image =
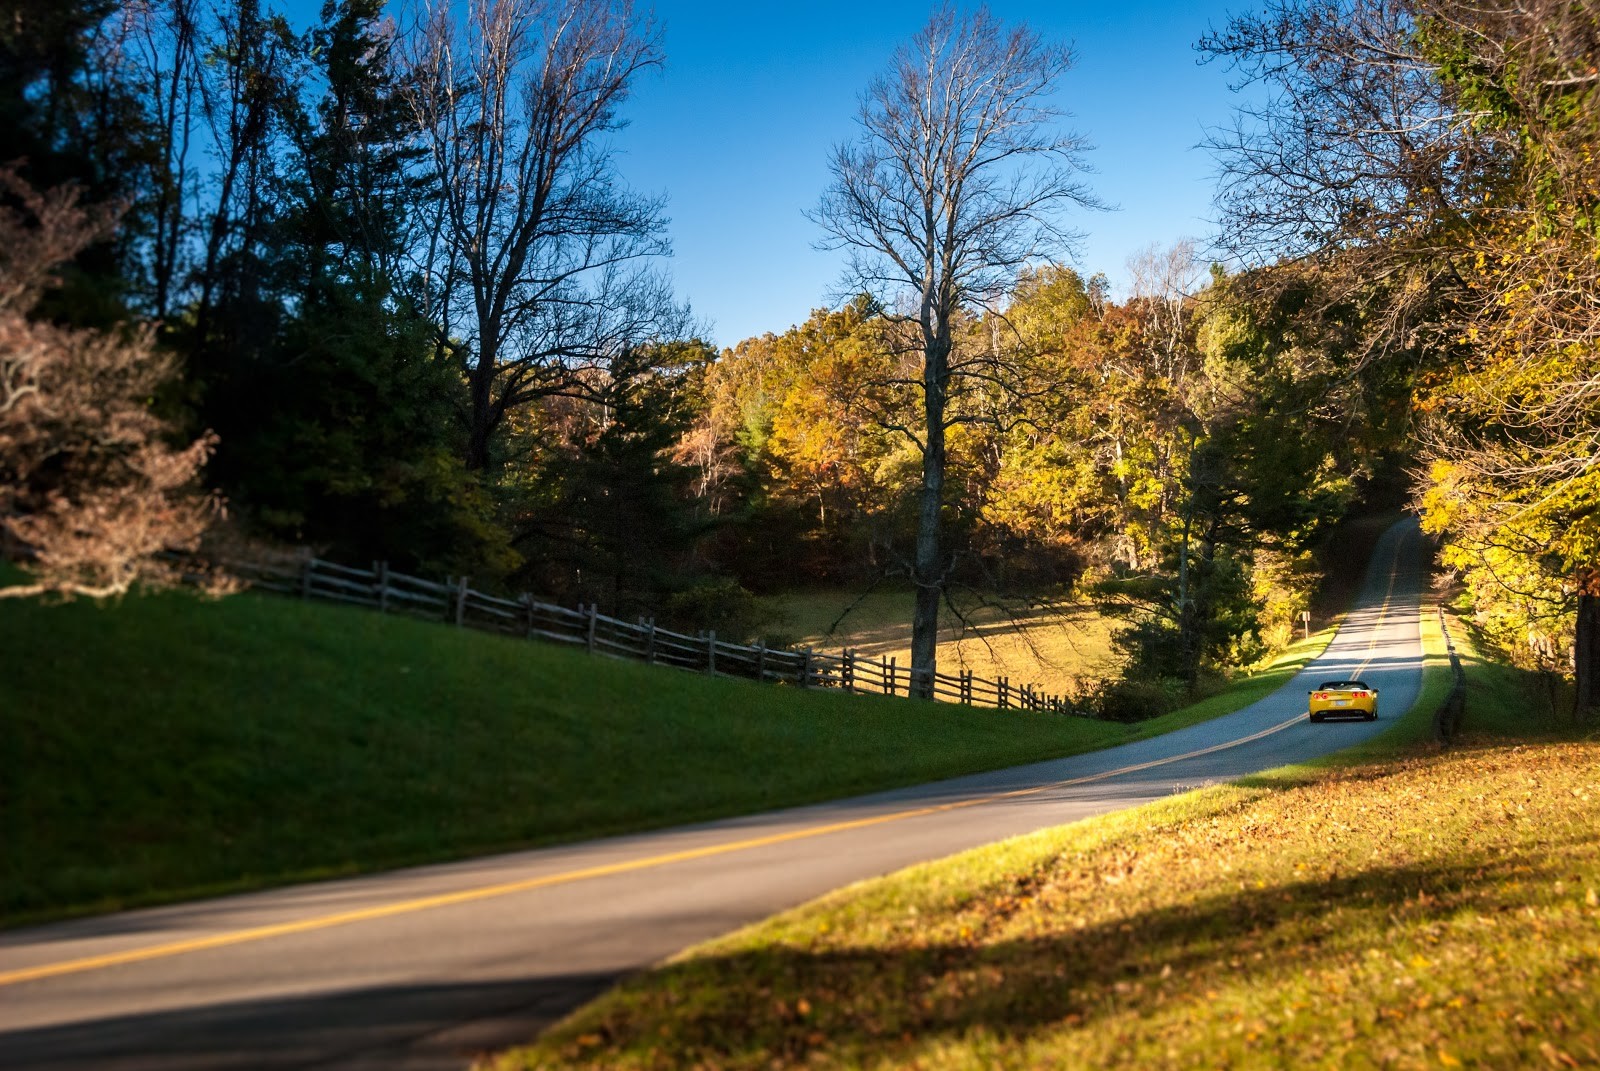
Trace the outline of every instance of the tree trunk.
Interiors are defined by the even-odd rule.
[[[1193,601],[1190,588],[1190,549],[1194,508],[1194,496],[1191,490],[1186,502],[1181,542],[1179,548],[1179,569],[1176,613],[1179,632],[1180,660],[1188,683],[1192,688],[1193,680],[1188,678],[1189,667],[1197,661],[1190,656],[1194,645],[1194,628]]]
[[[1587,593],[1579,595],[1574,650],[1574,666],[1576,674],[1576,693],[1574,707],[1574,719],[1581,725],[1586,724],[1590,716],[1600,704],[1600,593]]]
[[[944,582],[941,538],[942,502],[946,461],[945,438],[945,412],[950,342],[939,332],[928,342],[925,353],[924,382],[926,433],[914,568],[916,589],[911,652],[912,696],[932,699],[936,671],[939,609]]]
[[[1215,559],[1217,544],[1217,521],[1213,514],[1200,541],[1198,558],[1191,552],[1189,591],[1189,603],[1186,609],[1184,641],[1184,681],[1192,694],[1198,682],[1204,644],[1203,630],[1213,621],[1214,609],[1209,584],[1212,576],[1211,565]]]
[[[469,423],[464,466],[471,472],[482,472],[488,469],[490,462],[490,444],[498,422],[493,403],[494,354],[480,352],[477,365],[471,369],[469,380]]]

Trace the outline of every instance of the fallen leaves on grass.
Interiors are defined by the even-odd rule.
[[[581,1012],[533,1048],[506,1055],[499,1067],[764,1068],[810,1067],[1261,1066],[1592,1066],[1600,1061],[1600,853],[1594,800],[1600,795],[1600,745],[1567,744],[1435,754],[1330,773],[1277,791],[1229,787],[1208,791],[1203,805],[1160,809],[1086,827],[1070,827],[906,872],[713,944],[632,982]]]

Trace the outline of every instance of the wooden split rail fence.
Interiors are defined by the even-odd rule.
[[[713,675],[857,693],[911,696],[913,671],[890,657],[873,658],[848,650],[836,655],[813,651],[734,644],[718,639],[714,631],[694,636],[659,628],[651,618],[630,622],[600,614],[593,605],[572,609],[540,601],[529,594],[510,600],[475,591],[464,576],[439,583],[396,572],[379,562],[367,571],[309,557],[293,562],[229,562],[229,570],[255,587],[305,599],[331,600],[496,632],[582,648],[590,653],[671,666]],[[1067,697],[1042,694],[1032,685],[1014,685],[1005,677],[990,681],[963,670],[957,674],[934,673],[932,693],[935,699],[977,706],[1068,714],[1075,711]]]

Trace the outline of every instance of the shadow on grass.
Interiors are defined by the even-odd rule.
[[[1457,653],[1466,675],[1466,711],[1463,728],[1464,737],[1483,740],[1515,738],[1522,741],[1591,739],[1600,727],[1581,725],[1574,717],[1575,686],[1562,673],[1552,669],[1537,670],[1515,666],[1503,651],[1498,657],[1488,653],[1496,650],[1493,640],[1469,618],[1457,616],[1450,624],[1457,637]]]
[[[1555,874],[1537,859],[1485,855],[1452,865],[1408,865],[1212,896],[1192,904],[1156,908],[1060,932],[1070,920],[1045,919],[1058,932],[1029,938],[918,945],[911,930],[905,947],[856,951],[769,944],[756,951],[696,958],[643,976],[556,1030],[528,1053],[534,1062],[555,1058],[604,1065],[624,1052],[649,1066],[700,1065],[765,1068],[775,1057],[802,1064],[820,1049],[830,1062],[902,1062],[942,1038],[958,1039],[976,1032],[1017,1041],[1062,1026],[1089,1029],[1112,1012],[1139,1014],[1228,985],[1296,977],[1321,954],[1353,953],[1382,945],[1387,931],[1444,920],[1467,906],[1482,912],[1523,907],[1528,884]],[[1026,881],[992,900],[1003,906],[973,925],[989,925],[1024,911],[1033,890]]]

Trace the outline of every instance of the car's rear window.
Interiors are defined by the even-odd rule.
[[[1369,686],[1365,683],[1361,681],[1328,681],[1319,685],[1319,690],[1366,690]]]

